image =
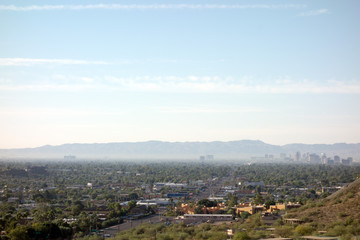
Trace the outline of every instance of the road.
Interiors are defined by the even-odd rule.
[[[139,226],[140,224],[147,223],[153,223],[164,222],[168,220],[172,221],[174,219],[171,217],[165,217],[160,215],[164,213],[166,209],[162,209],[159,214],[155,214],[141,219],[133,220],[125,220],[125,222],[121,224],[115,225],[111,227],[104,229],[103,228],[104,232],[103,231],[104,236],[115,236],[118,232],[130,229]],[[208,198],[209,197],[213,194],[217,192],[222,186],[222,181],[214,184],[205,189],[202,193],[201,191],[197,196],[194,196],[193,200],[196,202],[202,199]],[[231,176],[227,178],[231,179]]]

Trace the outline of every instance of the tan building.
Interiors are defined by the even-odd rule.
[[[243,212],[247,212],[251,214],[251,215],[256,213],[259,212],[265,211],[266,209],[264,205],[252,206],[254,205],[249,205],[245,206],[243,205],[241,206],[236,208],[235,210],[237,215],[241,214]]]

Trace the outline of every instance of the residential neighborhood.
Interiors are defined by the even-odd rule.
[[[253,215],[261,214],[261,221],[270,226],[280,221],[291,224],[300,223],[287,216],[288,211],[301,207],[310,201],[323,198],[340,189],[359,174],[360,166],[294,165],[285,164],[257,165],[239,164],[234,167],[229,165],[182,163],[151,163],[135,164],[110,162],[96,165],[90,168],[87,162],[56,163],[50,162],[26,163],[11,163],[1,162],[1,173],[2,177],[0,190],[2,215],[1,228],[3,237],[12,236],[20,227],[31,228],[42,222],[53,223],[55,228],[59,229],[63,238],[76,238],[105,233],[113,237],[119,232],[147,222],[175,224],[179,223],[190,224],[225,222],[241,222]],[[280,171],[283,175],[271,175]],[[323,178],[318,178],[319,174],[323,174]]]

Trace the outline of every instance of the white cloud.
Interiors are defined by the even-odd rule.
[[[29,66],[43,64],[52,64],[73,65],[83,65],[87,64],[104,65],[108,64],[107,62],[101,61],[90,61],[84,60],[64,59],[46,59],[26,58],[0,58],[0,66]]]
[[[86,77],[82,77],[79,79],[83,82],[87,83],[91,83],[95,81],[93,78]]]
[[[355,94],[360,94],[360,81],[343,82],[339,81],[316,82],[305,79],[300,81],[296,81],[288,77],[276,79],[266,82],[247,76],[240,78],[212,76],[191,76],[182,77],[178,76],[139,76],[122,78],[113,76],[96,77],[80,76],[82,77],[66,76],[64,77],[71,80],[64,82],[59,82],[58,77],[45,82],[40,82],[16,83],[16,81],[4,82],[0,84],[0,91],[94,91],[106,91],[151,92],[165,92],[220,93],[250,93],[273,94],[300,94],[311,93],[315,94],[332,93]]]
[[[32,117],[36,117],[41,118],[45,116],[50,117],[54,117],[75,116],[119,116],[124,114],[124,112],[118,111],[103,111],[91,110],[75,109],[53,108],[25,108],[21,109],[5,108],[1,108],[0,111],[0,115],[3,116],[15,116]]]
[[[269,112],[269,110],[267,109],[263,109],[251,107],[239,107],[219,106],[201,106],[195,107],[191,106],[193,107],[158,107],[157,110],[163,113],[215,113],[240,113],[261,112]]]
[[[68,92],[75,91],[96,90],[100,90],[102,89],[98,87],[100,86],[85,84],[56,84],[46,83],[48,84],[41,83],[37,84],[33,83],[35,84],[22,84],[4,85],[0,85],[0,91],[52,91],[64,91]]]
[[[299,15],[301,16],[315,16],[324,14],[328,14],[330,13],[328,9],[318,9],[320,10],[316,10],[304,12]]]
[[[232,4],[234,5],[226,4],[90,4],[86,5],[33,5],[27,6],[5,5],[0,5],[0,10],[13,11],[33,11],[56,10],[90,10],[94,9],[113,10],[154,10],[175,9],[179,10],[192,9],[277,9],[300,8],[305,8],[307,5],[299,4],[271,5],[265,4],[256,4],[248,5]]]

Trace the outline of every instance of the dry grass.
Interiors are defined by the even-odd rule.
[[[303,219],[307,222],[315,222],[320,225],[330,226],[332,224],[339,221],[344,221],[348,218],[356,219],[360,219],[360,178],[355,181],[349,184],[345,187],[333,194],[327,198],[319,201],[313,207],[305,209],[300,209],[296,212],[297,218]]]

